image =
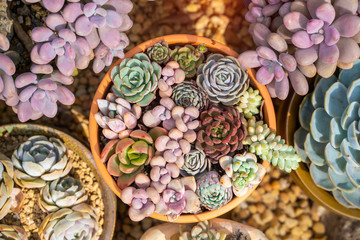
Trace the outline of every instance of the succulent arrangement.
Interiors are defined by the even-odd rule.
[[[206,221],[202,221],[204,222],[200,222],[192,228],[190,232],[184,231],[181,227],[180,229],[180,233],[179,240],[200,240],[204,239],[213,240],[225,240],[226,238],[226,234],[218,230],[212,228],[211,223],[212,222]]]
[[[360,208],[360,181],[359,174],[360,170],[359,161],[360,152],[359,135],[359,116],[360,62],[358,59],[354,64],[353,68],[339,71],[339,73],[327,78],[318,77],[316,83],[314,91],[306,96],[303,100],[300,106],[299,117],[301,127],[295,132],[294,139],[296,151],[309,166],[310,175],[317,186],[327,191],[331,192],[334,197],[339,203],[348,208]]]
[[[43,221],[39,229],[40,238],[44,240],[57,239],[99,239],[99,227],[98,215],[95,211],[87,202],[88,198],[88,194],[80,181],[68,175],[72,167],[72,161],[68,159],[68,151],[65,145],[60,139],[53,137],[49,138],[40,134],[30,137],[16,148],[10,160],[4,154],[0,153],[0,220],[10,212],[15,213],[20,213],[24,197],[22,190],[30,188],[36,188],[40,189],[40,196],[38,203],[41,210],[46,213],[49,213]],[[26,232],[19,226],[0,225],[0,239],[27,240]],[[15,187],[16,183],[21,189]]]
[[[27,72],[16,72],[16,65],[11,58],[11,54],[7,54],[10,44],[6,30],[0,33],[0,49],[5,52],[0,54],[0,98],[17,113],[21,122],[38,119],[44,115],[50,118],[55,116],[58,108],[57,102],[66,105],[72,105],[75,101],[75,95],[63,85],[70,85],[74,81],[72,75],[76,74],[80,69],[86,69],[93,59],[92,69],[95,73],[99,73],[107,66],[112,64],[114,57],[123,58],[124,54],[123,50],[129,44],[129,40],[124,32],[132,28],[132,22],[128,15],[133,6],[130,0],[119,1],[107,0],[101,1],[95,0],[91,1],[75,0],[24,0],[29,4],[40,2],[43,7],[51,13],[45,19],[44,26],[32,28],[31,39],[34,43],[30,55],[32,63]]]
[[[246,15],[246,20],[251,23],[249,30],[257,47],[255,51],[247,51],[239,55],[239,62],[246,67],[257,68],[256,78],[261,84],[266,85],[272,97],[283,99],[287,97],[291,84],[295,92],[300,95],[306,95],[309,88],[306,78],[312,78],[317,74],[325,78],[332,77],[337,67],[348,69],[352,68],[354,63],[360,56],[360,49],[358,45],[360,38],[360,18],[358,14],[359,1],[355,0],[347,1],[345,5],[339,0],[331,1],[322,0],[292,1],[287,0],[275,1],[266,0],[262,1],[252,0],[248,8],[249,10]]]
[[[107,167],[108,172],[113,178],[121,192],[121,200],[130,206],[129,215],[133,221],[139,221],[155,212],[167,216],[169,221],[174,221],[182,214],[192,214],[219,209],[231,201],[234,196],[241,196],[260,182],[265,170],[260,161],[269,161],[288,171],[295,169],[300,158],[294,153],[294,149],[288,146],[278,137],[260,120],[254,123],[255,117],[262,119],[262,98],[259,91],[250,87],[247,70],[241,66],[236,58],[208,52],[205,45],[194,46],[190,45],[173,47],[164,42],[159,42],[142,53],[137,53],[131,58],[124,59],[120,64],[113,67],[110,74],[112,86],[104,99],[96,99],[99,110],[94,117],[101,129],[100,140],[102,148],[100,159]],[[221,167],[225,168],[226,175]]]

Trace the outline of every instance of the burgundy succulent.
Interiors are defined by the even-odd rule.
[[[228,154],[242,149],[243,146],[241,142],[246,136],[246,129],[243,123],[244,119],[243,115],[239,113],[237,109],[233,107],[227,107],[221,108],[217,106],[212,106],[209,110],[201,112],[200,119],[201,123],[200,128],[197,134],[196,148],[204,151],[207,156],[211,158],[213,162],[218,162],[219,158]]]

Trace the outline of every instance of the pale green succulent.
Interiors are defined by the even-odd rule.
[[[226,236],[226,234],[213,228],[212,227],[210,222],[208,221],[202,221],[204,222],[200,222],[192,228],[191,232],[187,232],[183,231],[180,227],[180,233],[179,240],[225,240]]]
[[[13,176],[14,175],[13,170],[13,165],[10,159],[5,156],[4,154],[0,153],[0,220],[5,217],[10,210],[12,206],[12,200],[11,195],[13,191],[14,187]]]
[[[0,240],[27,240],[27,236],[24,229],[18,226],[14,226],[10,225],[0,224]]]
[[[125,59],[121,62],[120,66],[116,66],[112,69],[111,74],[111,80],[113,81],[114,85],[112,89],[115,95],[124,99],[131,103],[136,103],[141,106],[146,106],[152,102],[155,98],[155,92],[157,88],[159,79],[161,75],[161,68],[159,64],[151,61],[147,55],[143,53],[137,53],[134,57]]]
[[[47,183],[45,187],[41,189],[39,203],[40,206],[43,211],[52,212],[59,210],[61,208],[71,207],[84,202],[88,199],[86,192],[80,181],[68,176]]]
[[[251,87],[249,87],[247,91],[245,91],[241,97],[239,102],[236,107],[240,113],[242,113],[246,119],[250,119],[253,115],[256,115],[260,113],[260,111],[259,107],[261,106],[263,98],[260,94],[259,90],[255,90]]]
[[[56,212],[49,214],[43,221],[39,229],[39,235],[42,240],[53,240],[57,239],[72,240],[76,239],[79,240],[96,240],[100,238],[98,234],[99,228],[98,217],[93,208],[85,203],[83,203],[70,208],[65,208],[61,209]]]
[[[201,150],[193,149],[188,153],[183,155],[184,159],[184,165],[180,168],[180,172],[182,176],[194,176],[198,177],[202,174],[207,171],[209,171],[211,164],[210,159],[206,157],[205,153]]]
[[[310,163],[310,174],[317,186],[333,193],[334,198],[341,204],[349,208],[360,208],[360,98],[360,61],[356,60],[352,69],[341,70],[339,75],[334,75],[329,78],[319,78],[313,92],[305,97],[300,105],[299,118],[301,126],[296,132],[294,136],[295,144],[295,149],[304,161]]]
[[[31,137],[25,142],[20,145],[14,152],[12,156],[12,161],[15,169],[14,172],[14,180],[19,186],[27,188],[40,188],[45,186],[47,181],[52,181],[68,174],[72,167],[72,160],[69,160],[67,156],[67,150],[64,144],[58,139],[52,137],[48,138],[45,136],[38,135]]]
[[[249,151],[256,154],[258,156],[263,160],[271,163],[275,166],[277,166],[282,170],[289,172],[298,168],[301,161],[300,157],[292,146],[285,144],[285,140],[281,139],[281,137],[276,135],[263,121],[256,121],[255,117],[251,117],[247,122],[247,136],[243,142],[244,145],[250,145]]]

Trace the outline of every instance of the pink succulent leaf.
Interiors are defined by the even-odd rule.
[[[12,77],[6,74],[2,74],[1,76],[3,81],[4,87],[4,91],[3,89],[2,95],[6,100],[6,105],[10,106],[12,107],[17,105],[19,101],[19,97],[17,91],[17,90],[15,87],[14,81]]]
[[[96,74],[101,72],[105,67],[105,64],[103,60],[99,58],[95,58],[93,62],[93,70],[95,74],[96,72]]]
[[[287,53],[281,53],[279,56],[279,61],[287,71],[291,71],[289,72],[295,71],[296,67],[297,67],[297,63],[295,58],[291,55]]]
[[[66,0],[42,0],[42,2],[45,8],[51,12],[54,13],[59,12],[62,8],[64,4],[64,1]]]
[[[56,53],[54,48],[51,44],[50,42],[46,42],[42,44],[39,50],[39,55],[43,61],[44,60],[47,64],[48,63],[53,60],[56,56]]]
[[[97,4],[102,6],[103,5],[108,1],[106,0],[93,0],[93,2]]]
[[[128,0],[108,0],[105,5],[107,6],[111,6],[111,7],[115,8],[116,12],[123,14],[127,14],[130,13],[133,8],[133,4],[132,1]]]
[[[268,46],[266,39],[271,32],[264,24],[258,23],[254,23],[256,24],[251,24],[253,25],[251,33],[254,41],[257,46]]]
[[[70,60],[74,60],[76,56],[76,54],[74,50],[70,44],[68,42],[67,45],[66,43],[64,47],[65,51],[65,57]]]
[[[339,61],[345,63],[350,63],[356,61],[360,56],[360,51],[359,46],[353,39],[349,38],[340,38],[339,43],[338,41],[337,45],[339,49]]]
[[[70,105],[74,104],[75,100],[75,96],[74,95],[70,90],[63,86],[58,86],[56,90],[55,91],[57,95],[57,98],[59,102],[65,105]]]
[[[60,38],[56,38],[52,40],[51,44],[53,47],[54,48],[59,48],[63,47],[66,43],[66,41],[64,39]]]
[[[10,43],[6,36],[2,33],[0,33],[0,49],[4,51],[7,51],[10,47]]]
[[[252,0],[250,4],[255,4],[262,7],[266,6],[268,4],[266,0]]]
[[[283,3],[280,2],[275,4],[270,4],[264,7],[262,11],[262,14],[267,17],[269,17],[273,15],[277,12],[278,12],[279,8],[281,7]]]
[[[20,122],[25,122],[31,119],[32,113],[33,110],[31,105],[29,101],[24,101],[26,102],[20,102],[17,108],[17,112]]]
[[[122,58],[121,59],[125,57],[124,51],[122,50],[114,50],[112,51],[114,55],[115,56],[118,58]]]
[[[47,90],[56,90],[57,88],[57,84],[53,81],[50,79],[42,79],[38,82],[38,86],[40,89]]]
[[[47,64],[48,62],[42,59],[39,54],[39,50],[42,44],[36,44],[32,49],[30,55],[32,62],[36,63],[37,64]]]
[[[324,40],[324,35],[322,34],[314,34],[310,35],[310,38],[313,43],[313,44],[317,45],[323,42]]]
[[[52,30],[46,27],[35,27],[33,30],[32,28],[31,37],[34,42],[46,42],[51,40],[55,38],[56,36]]]
[[[337,62],[339,58],[339,50],[337,46],[336,45],[328,46],[324,43],[322,43],[321,45],[320,43],[319,53],[319,57],[321,60],[322,61],[329,64],[333,64]]]
[[[259,83],[263,85],[265,85],[269,83],[273,80],[274,76],[274,73],[270,66],[263,66],[257,71],[256,76],[256,78]]]
[[[295,92],[300,95],[304,95],[308,93],[309,87],[308,82],[304,75],[297,69],[293,72],[288,72],[289,78],[292,86]]]
[[[107,11],[103,8],[98,7],[96,10],[96,14],[102,16],[102,17],[106,17],[107,13]]]
[[[66,76],[71,76],[75,69],[75,63],[74,59],[71,59],[64,56],[58,56],[56,61],[56,65],[61,73],[65,75]]]
[[[277,97],[275,89],[275,83],[276,81],[274,80],[272,81],[268,84],[266,86],[267,89],[271,97],[271,98],[275,98]]]
[[[277,56],[275,52],[270,48],[265,46],[259,46],[256,50],[257,53],[259,57],[273,61],[277,61]]]
[[[46,90],[45,92],[47,97],[49,100],[50,101],[54,103],[56,103],[58,99],[56,92],[53,90]]]
[[[37,75],[30,72],[26,72],[19,75],[15,80],[15,84],[16,88],[22,88],[31,84],[33,84],[37,83]]]
[[[90,34],[85,37],[85,38],[88,42],[91,48],[94,49],[100,44],[100,39],[96,28],[93,28]]]
[[[245,15],[245,20],[248,22],[255,23],[257,22],[257,18],[254,16],[252,14],[249,10]]]
[[[306,29],[307,33],[311,34],[316,33],[317,33],[322,29],[324,25],[324,21],[319,19],[310,19],[307,24]]]
[[[287,14],[284,17],[283,21],[285,26],[289,31],[293,32],[297,32],[297,31],[306,29],[308,21],[309,21],[302,13],[298,12],[291,12]]]
[[[249,12],[256,18],[258,18],[262,17],[262,8],[254,6],[253,6],[249,8]]]
[[[348,13],[355,15],[358,10],[358,9],[360,6],[358,0],[334,0],[333,3],[337,16],[341,16]]]
[[[7,75],[11,75],[10,76],[14,74],[16,70],[15,64],[14,63],[7,55],[0,53],[0,72],[1,70],[4,71]]]
[[[104,59],[104,62],[106,66],[111,66],[111,65],[113,61],[114,56],[112,52],[110,50],[106,55]]]
[[[300,49],[300,48],[295,51],[295,56],[296,60],[299,64],[303,66],[307,66],[314,63],[318,58],[318,46],[312,46],[312,47],[305,49]]]
[[[61,29],[58,33],[59,37],[63,39],[67,42],[72,43],[76,41],[76,36],[74,32],[69,29],[65,28],[66,29]]]
[[[113,28],[117,28],[121,27],[123,21],[122,16],[122,15],[113,10],[108,10],[107,13],[106,18],[106,22],[109,27]]]
[[[37,90],[37,86],[33,85],[29,86],[25,88],[20,92],[19,96],[19,100],[22,102],[28,101],[36,90]]]
[[[83,15],[77,19],[75,23],[75,27],[76,33],[80,36],[86,36],[90,34],[92,30],[93,26],[94,25],[90,22],[89,18]]]
[[[324,32],[325,42],[328,46],[331,46],[335,44],[339,41],[340,37],[340,35],[338,31],[335,27],[331,26],[330,26],[326,28]]]
[[[285,73],[283,69],[280,65],[276,64],[274,66],[274,70],[275,80],[277,81],[281,81],[284,77]]]
[[[53,13],[49,15],[48,15],[46,19],[46,25],[51,29],[54,31],[58,31],[66,27],[67,22],[65,20],[62,15],[61,15],[57,13]]]
[[[93,25],[94,27],[99,28],[104,27],[106,23],[106,18],[102,16],[98,15],[96,15],[91,17],[90,16],[90,21]]]
[[[63,48],[56,48],[55,51],[56,55],[61,56],[63,56],[65,53],[65,49]]]
[[[95,50],[95,57],[98,58],[102,58],[100,59],[104,58],[109,51],[109,48],[103,44],[101,43]]]
[[[295,33],[294,33],[291,39],[292,42],[296,47],[301,48],[308,48],[312,46],[313,44],[312,40],[310,38],[309,34],[305,31],[301,30],[303,31],[299,31]]]
[[[329,25],[334,21],[336,14],[335,10],[331,3],[323,3],[316,9],[315,13],[317,18],[321,19],[322,20]]]
[[[121,37],[120,33],[117,29],[113,29],[109,27],[105,26],[105,27],[98,29],[100,38],[103,43],[110,48],[114,48],[115,49],[119,46],[121,41]]]
[[[30,100],[31,105],[34,110],[37,111],[41,111],[41,113],[45,105],[45,100],[46,96],[45,91],[38,89],[34,92],[34,93]]]
[[[70,23],[74,23],[77,18],[83,14],[82,8],[82,4],[80,3],[71,3],[67,5],[66,5],[63,10],[62,14],[65,20]]]
[[[326,0],[307,0],[306,2],[307,8],[310,14],[313,19],[317,18],[316,13],[317,8],[324,3],[329,2]]]
[[[44,98],[46,99],[45,101],[45,105],[42,111],[45,116],[49,118],[51,118],[55,117],[56,114],[58,110],[58,106],[57,106],[56,102],[53,102],[48,99],[48,98]]]
[[[58,82],[65,85],[70,85],[72,84],[74,80],[72,76],[66,76],[58,71],[54,71],[51,75],[50,79],[51,78],[54,81]]]
[[[333,26],[339,31],[341,37],[352,37],[359,33],[360,29],[360,17],[355,15],[345,14],[347,15],[343,15],[336,19],[332,25]]]
[[[90,2],[91,3],[86,3],[83,8],[84,15],[87,17],[89,17],[93,15],[94,15],[95,11],[96,11],[97,5],[96,3]]]
[[[122,31],[123,32],[127,31],[133,26],[133,22],[129,16],[124,14],[122,14],[123,22],[121,26],[121,27],[118,28],[118,31]]]
[[[278,81],[275,81],[274,85],[275,91],[276,96],[281,100],[285,100],[287,98],[289,91],[289,81],[287,76],[285,75],[284,75],[282,80]]]
[[[77,55],[75,59],[75,67],[78,69],[85,69],[89,66],[90,60],[89,56]]]
[[[279,14],[282,18],[283,17],[291,11],[291,3],[293,2],[287,2],[283,4],[279,9]]]
[[[4,89],[4,82],[0,74],[0,96],[1,94]]]
[[[53,67],[51,65],[47,64],[44,65],[32,64],[30,68],[30,71],[35,74],[51,74],[53,71]]]

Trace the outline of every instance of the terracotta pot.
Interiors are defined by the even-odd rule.
[[[305,163],[300,163],[300,167],[295,171],[292,172],[291,175],[296,182],[304,191],[311,199],[323,206],[329,210],[335,213],[343,216],[360,220],[360,209],[355,209],[347,208],[342,205],[336,201],[332,194],[328,192],[321,188],[317,187],[312,178],[309,172],[308,168]],[[303,97],[296,94],[293,91],[289,93],[287,100],[283,102],[279,109],[277,121],[278,126],[283,126],[278,129],[278,133],[284,138],[289,145],[294,145],[294,133],[300,126],[298,118],[299,107],[302,101]]]
[[[113,238],[113,234],[115,229],[116,217],[116,198],[101,176],[99,171],[97,169],[93,158],[90,151],[80,142],[69,135],[63,132],[50,127],[34,124],[9,124],[0,126],[0,135],[4,134],[8,132],[12,135],[24,135],[28,136],[39,135],[44,135],[48,137],[55,137],[60,139],[65,143],[66,148],[78,154],[81,159],[85,162],[95,176],[100,187],[104,204],[104,216],[103,231],[101,235],[99,240],[109,240]]]
[[[121,191],[113,178],[108,172],[105,164],[100,161],[99,129],[94,117],[94,116],[98,111],[97,100],[105,98],[112,84],[110,77],[111,68],[107,73],[101,82],[96,92],[92,103],[89,122],[90,142],[90,146],[96,163],[101,174],[114,193],[119,197],[121,196]],[[129,58],[138,53],[143,52],[148,48],[160,41],[165,41],[170,45],[180,45],[191,44],[196,45],[205,44],[208,48],[210,52],[223,53],[221,54],[237,57],[240,55],[228,47],[222,44],[207,38],[190,35],[182,35],[170,35],[152,39],[143,43],[132,49],[125,54],[125,58]],[[186,223],[202,221],[214,218],[223,214],[233,209],[234,208],[248,197],[256,187],[247,193],[247,194],[240,198],[236,197],[226,205],[214,211],[208,211],[194,215],[182,215],[174,222],[182,223]],[[261,94],[265,101],[264,108],[263,108],[265,120],[268,125],[271,129],[276,130],[276,119],[273,105],[269,94],[265,86],[260,85],[255,79],[255,73],[253,69],[248,69],[252,86],[260,91]],[[168,221],[167,217],[154,212],[151,216],[156,219],[164,221]],[[264,160],[263,164],[267,170],[269,163]],[[120,58],[113,66],[120,64],[122,60]]]
[[[264,233],[259,230],[249,226],[233,221],[225,219],[216,218],[211,220],[212,228],[219,230],[227,234],[227,235],[239,233],[248,234],[251,240],[265,240],[269,239],[264,235]],[[175,237],[179,235],[179,229],[182,224],[178,224],[166,223],[167,224],[162,224],[151,228],[144,233],[140,239],[141,240],[166,240],[179,239]]]

